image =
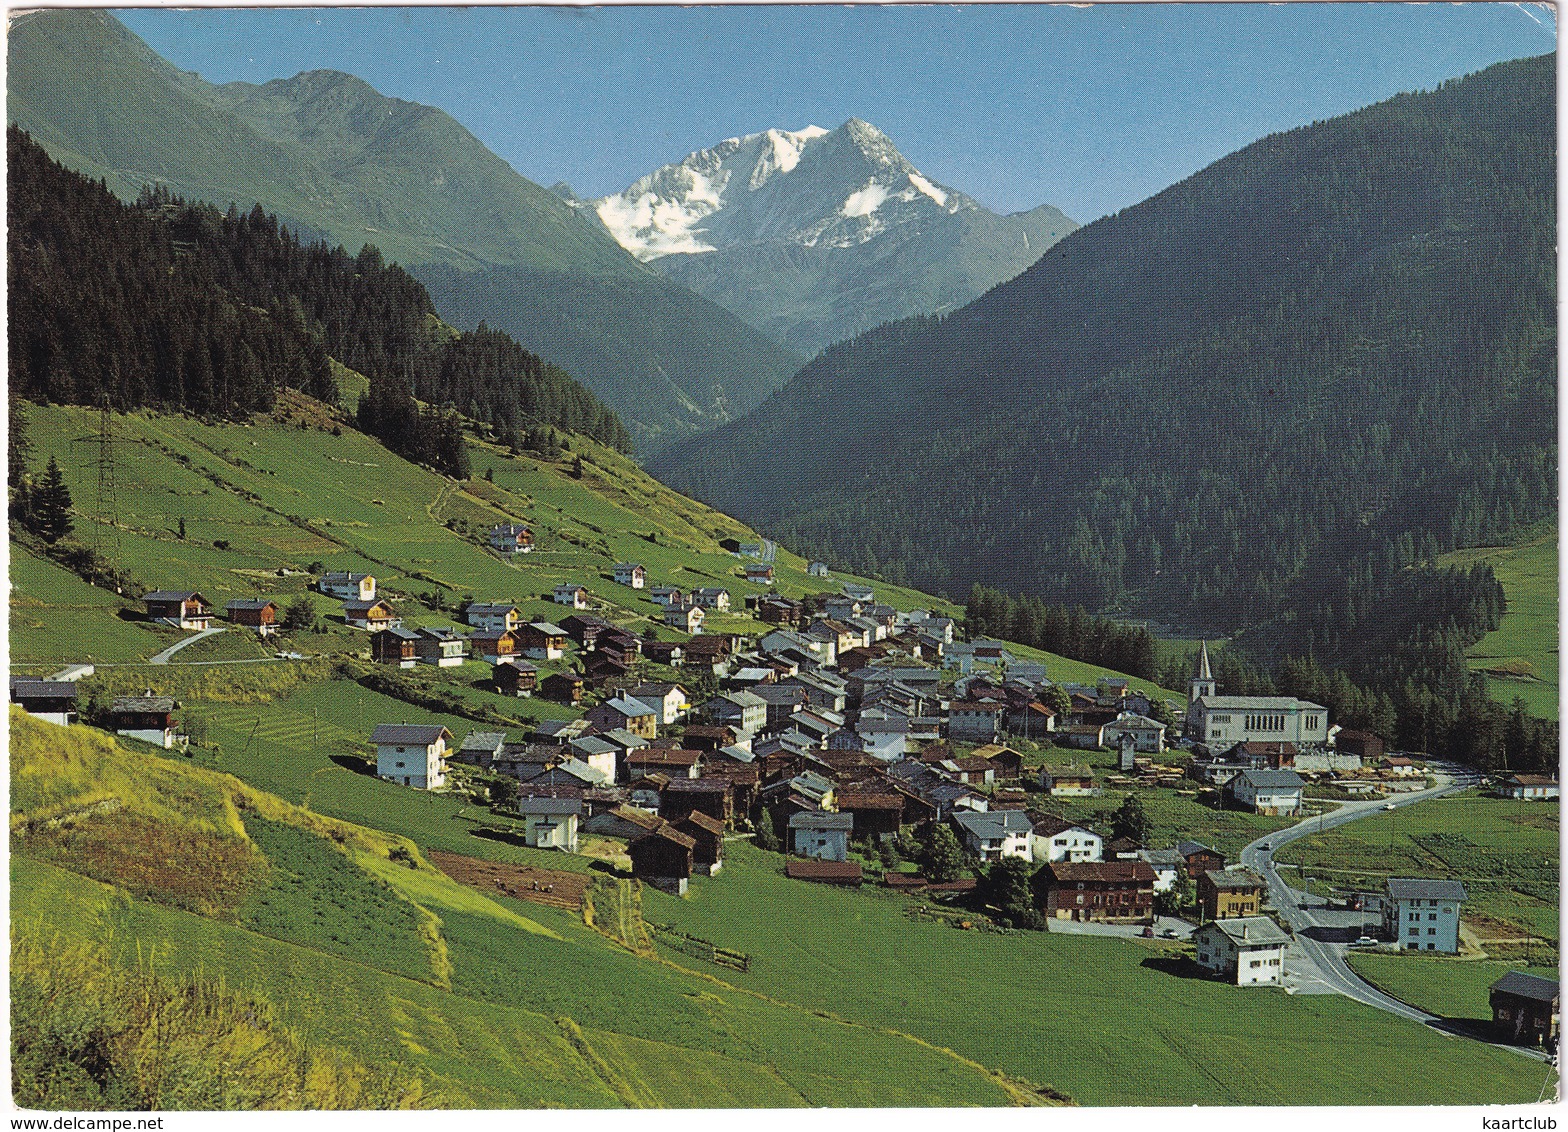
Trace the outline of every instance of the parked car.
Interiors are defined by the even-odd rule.
[[[1167,928],[1162,931],[1161,935],[1167,939],[1174,939],[1178,938],[1178,934],[1176,930],[1171,928]]]
[[[1358,947],[1369,947],[1377,945],[1378,940],[1373,937],[1363,935],[1356,939],[1351,946]]]
[[[1383,810],[1388,811],[1392,811],[1396,809],[1396,805],[1392,802],[1388,802],[1383,805]]]
[[[1270,851],[1272,847],[1271,842],[1263,842],[1259,847],[1260,851]]]

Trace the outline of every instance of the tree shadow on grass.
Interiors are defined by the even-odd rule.
[[[469,830],[470,835],[483,839],[516,846],[527,847],[526,837],[522,834],[509,831],[486,827]]]
[[[354,773],[373,777],[376,776],[376,768],[375,764],[361,757],[342,753],[329,754],[329,758],[337,765]]]
[[[1144,958],[1139,965],[1176,977],[1192,979],[1211,979],[1211,974],[1193,959],[1185,956],[1160,955]]]

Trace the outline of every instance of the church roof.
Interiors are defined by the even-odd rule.
[[[1206,642],[1205,640],[1200,642],[1200,651],[1196,679],[1206,681],[1213,681],[1212,672]]]

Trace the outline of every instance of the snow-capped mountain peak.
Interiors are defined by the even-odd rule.
[[[695,254],[761,242],[785,242],[807,247],[848,247],[867,242],[895,226],[977,206],[971,199],[926,179],[902,156],[889,138],[872,124],[853,118],[832,132],[814,125],[793,131],[774,129],[728,139],[645,176],[621,192],[590,203],[601,221],[621,245],[644,262],[669,255]]]

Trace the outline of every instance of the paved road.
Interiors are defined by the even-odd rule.
[[[175,653],[203,639],[226,631],[229,627],[225,625],[210,628],[199,632],[178,642],[149,659],[147,663],[158,665],[167,664]]]
[[[1361,979],[1345,961],[1350,942],[1365,932],[1369,919],[1365,913],[1330,910],[1323,900],[1292,888],[1279,876],[1272,855],[1283,846],[1313,834],[1394,809],[1399,809],[1469,789],[1481,780],[1473,770],[1453,764],[1430,763],[1438,785],[1391,800],[1343,803],[1338,809],[1254,841],[1242,850],[1241,863],[1260,872],[1267,879],[1269,902],[1289,924],[1294,937],[1286,956],[1285,985],[1293,993],[1334,993],[1448,1033],[1489,1041],[1488,1035],[1418,1009],[1388,995]],[[1498,1046],[1543,1060],[1545,1055],[1518,1047]]]

